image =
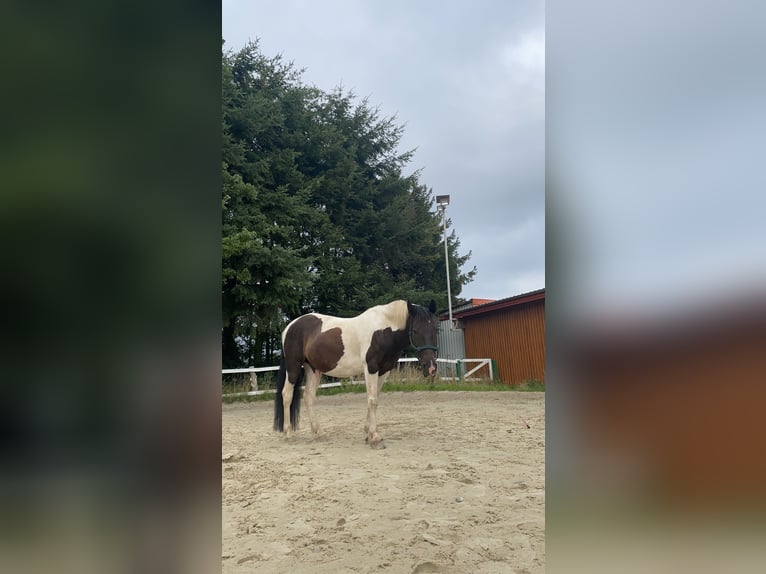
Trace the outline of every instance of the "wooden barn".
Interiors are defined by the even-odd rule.
[[[465,357],[474,358],[490,358],[495,360],[500,380],[510,384],[516,384],[531,380],[545,381],[545,288],[539,290],[454,311],[453,316],[463,330]]]

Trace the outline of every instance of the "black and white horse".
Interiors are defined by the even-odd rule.
[[[415,350],[425,376],[433,377],[436,372],[437,345],[435,305],[433,300],[428,309],[400,299],[387,304],[373,307],[352,318],[342,318],[315,313],[306,314],[290,322],[282,333],[282,358],[278,375],[275,401],[274,430],[290,434],[290,430],[297,430],[300,407],[300,392],[294,393],[305,377],[308,411],[313,434],[318,436],[320,429],[314,410],[316,391],[322,374],[338,377],[352,377],[364,374],[367,393],[367,418],[365,426],[366,439],[373,448],[385,448],[377,431],[376,412],[380,389],[405,349],[411,348]]]

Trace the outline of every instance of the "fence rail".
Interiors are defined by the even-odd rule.
[[[488,366],[489,378],[493,380],[496,372],[493,359],[450,359],[436,358],[437,362],[446,365],[454,365],[456,377],[441,377],[442,379],[455,380],[472,380],[472,375],[484,366]],[[223,397],[244,396],[253,396],[271,392],[273,390],[258,390],[257,373],[275,371],[279,371],[279,366],[269,366],[267,367],[251,367],[235,369],[222,369],[222,375],[231,374],[239,374],[250,373],[250,382],[253,390],[245,392],[229,393],[222,395]],[[342,386],[347,383],[335,382],[320,384],[318,388],[330,388]],[[406,363],[416,362],[419,360],[414,357],[408,357],[398,359],[399,364]],[[463,365],[472,363],[479,363],[475,367],[465,372]],[[365,380],[351,380],[347,382],[353,384],[363,384]]]

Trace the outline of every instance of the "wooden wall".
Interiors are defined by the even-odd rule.
[[[496,360],[500,380],[506,383],[515,384],[534,379],[545,382],[545,328],[544,299],[463,318],[466,357],[475,358],[492,358]]]

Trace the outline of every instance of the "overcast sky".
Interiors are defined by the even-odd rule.
[[[545,170],[545,10],[543,0],[479,2],[325,0],[321,2],[302,1],[222,0],[222,34],[228,48],[238,50],[250,40],[259,39],[262,52],[268,56],[280,53],[305,71],[303,80],[328,92],[339,84],[380,107],[385,116],[395,115],[406,127],[401,149],[417,148],[410,168],[422,170],[422,183],[432,188],[435,195],[450,194],[448,215],[461,242],[461,253],[473,252],[470,264],[478,267],[476,279],[462,290],[461,297],[503,298],[545,286]]]
[[[766,292],[766,162],[766,79],[764,64],[766,8],[762,2],[667,3],[660,0],[618,4],[607,0],[555,1],[547,5],[547,72],[551,82],[547,100],[548,138],[547,144],[548,208],[564,213],[572,225],[563,244],[578,246],[569,252],[565,294],[576,297],[576,304],[606,308],[634,306],[642,312],[648,309],[663,313],[711,298],[736,298],[741,290]],[[558,284],[559,266],[548,268],[551,289]],[[563,227],[550,228],[551,235]]]

